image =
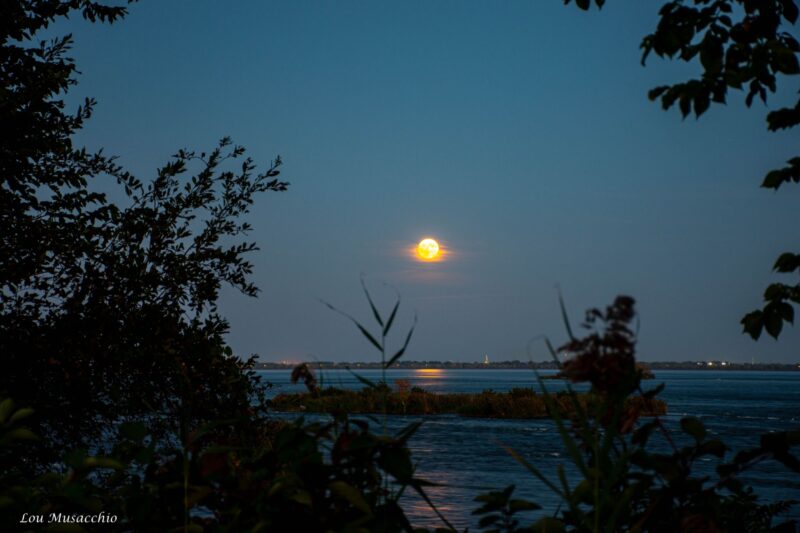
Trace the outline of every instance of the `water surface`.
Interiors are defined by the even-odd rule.
[[[432,499],[453,524],[462,527],[475,525],[470,512],[477,507],[472,498],[484,490],[499,489],[515,483],[518,495],[534,500],[552,514],[560,503],[553,494],[508,454],[507,446],[521,454],[543,471],[554,476],[558,465],[563,464],[571,478],[576,474],[563,455],[563,446],[551,420],[506,420],[466,418],[455,415],[424,416],[425,422],[410,443],[420,477],[444,485],[429,490]],[[646,389],[664,382],[665,388],[660,397],[668,403],[667,425],[676,429],[680,418],[689,415],[699,417],[710,432],[736,451],[758,445],[759,436],[765,432],[800,428],[800,372],[712,371],[657,371],[657,379],[644,382]],[[533,371],[513,369],[394,369],[387,371],[387,382],[404,379],[431,392],[479,392],[488,389],[500,392],[516,387],[537,386]],[[745,478],[765,499],[800,499],[800,477],[771,461],[748,473]],[[260,371],[264,379],[273,384],[273,393],[303,391],[305,387],[289,383],[290,371]],[[361,388],[362,384],[347,370],[328,370],[321,373],[323,384],[345,388]],[[412,497],[405,506],[416,524],[436,526],[436,519],[423,501]],[[396,430],[420,417],[388,416],[389,430]],[[372,380],[380,380],[380,370],[358,370],[359,374]],[[565,386],[561,380],[547,380],[545,384],[552,392]],[[717,459],[705,459],[705,469],[712,473]],[[800,519],[800,507],[795,507],[790,516]]]

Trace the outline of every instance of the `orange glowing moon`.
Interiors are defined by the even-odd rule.
[[[417,254],[420,259],[427,261],[432,261],[436,260],[440,253],[440,248],[439,243],[434,239],[430,238],[422,239],[417,246]]]

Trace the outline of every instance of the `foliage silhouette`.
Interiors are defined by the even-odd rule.
[[[257,408],[263,387],[252,370],[252,361],[238,359],[222,339],[229,326],[215,306],[221,285],[228,284],[251,296],[258,291],[248,279],[252,266],[245,257],[257,247],[241,240],[251,227],[243,220],[258,193],[286,190],[287,183],[279,180],[279,157],[263,173],[226,137],[207,154],[181,150],[146,183],[121,169],[111,157],[73,146],[72,137],[90,116],[94,102],[90,99],[73,115],[66,113],[63,95],[75,82],[75,63],[67,56],[72,42],[70,35],[36,45],[37,32],[76,11],[89,21],[113,22],[126,15],[126,9],[87,1],[33,2],[21,0],[3,3],[0,120],[3,124],[0,163],[0,349],[6,368],[0,377],[0,393],[36,410],[31,424],[44,438],[34,445],[46,460],[56,461],[63,446],[97,447],[113,423],[133,417],[147,420],[153,431],[172,432],[181,440],[196,426]],[[117,182],[122,200],[114,203],[96,189],[98,180]]]
[[[72,517],[74,530],[85,522],[85,517],[102,513],[115,521],[102,524],[102,531],[204,531],[227,532],[250,531],[410,531],[412,527],[398,501],[408,486],[421,491],[427,482],[416,477],[407,444],[419,425],[414,423],[391,437],[372,434],[367,423],[339,416],[327,422],[309,423],[302,420],[261,426],[264,432],[259,443],[243,441],[239,436],[248,432],[249,423],[244,419],[212,423],[195,430],[181,446],[150,434],[145,424],[129,422],[120,425],[113,439],[115,445],[107,457],[91,457],[80,451],[65,454],[67,473],[48,472],[33,478],[5,468],[0,473],[0,519],[5,531],[26,531],[38,526],[18,523],[22,514]],[[0,431],[0,456],[5,466],[27,453],[24,445],[36,436],[18,425],[26,413],[6,413],[10,399],[0,404],[2,412]],[[247,431],[226,431],[228,425]],[[393,480],[389,491],[385,480]]]
[[[556,480],[552,479],[514,450],[507,451],[563,501],[564,509],[525,528],[505,527],[507,531],[683,531],[794,531],[796,524],[790,520],[774,525],[772,520],[798,502],[788,501],[763,504],[737,476],[765,460],[777,461],[793,471],[800,472],[800,462],[790,449],[800,446],[800,430],[765,434],[756,448],[738,452],[727,463],[723,460],[729,449],[723,442],[710,436],[699,419],[689,416],[680,421],[681,431],[691,439],[687,445],[679,446],[680,441],[658,416],[642,424],[641,411],[625,402],[633,397],[656,398],[664,385],[645,391],[641,388],[641,370],[635,364],[636,337],[630,326],[636,316],[633,298],[622,296],[604,310],[592,309],[587,312],[584,327],[590,331],[582,338],[574,338],[556,350],[546,341],[553,359],[558,362],[557,353],[568,351],[572,356],[563,366],[563,373],[575,382],[588,382],[598,401],[581,405],[575,392],[569,389],[577,414],[568,416],[552,399],[548,401],[569,460],[579,473],[577,483],[570,482],[563,465],[559,465]],[[702,458],[718,458],[717,476],[714,480],[700,465]],[[502,493],[502,503],[512,501],[513,485]],[[540,387],[546,392],[545,382],[539,378]]]
[[[676,105],[684,118],[693,112],[698,118],[707,111],[711,103],[726,104],[729,89],[746,92],[745,103],[749,108],[757,97],[766,105],[768,93],[776,93],[779,79],[800,75],[800,43],[793,33],[800,13],[796,0],[671,0],[660,7],[658,24],[654,32],[644,38],[641,44],[643,65],[652,52],[659,57],[691,62],[698,61],[702,71],[701,77],[682,82],[653,88],[648,95],[651,100],[659,100],[665,111]],[[741,321],[744,332],[757,340],[763,331],[775,338],[779,336],[785,323],[793,324],[796,306],[800,305],[800,282],[790,283],[772,283],[764,291],[762,308],[746,314]],[[781,186],[800,182],[800,156],[790,159],[783,168],[768,171],[760,186],[777,191]],[[794,106],[772,110],[766,114],[767,130],[774,132],[791,129],[800,125],[800,97]],[[800,275],[800,253],[787,252],[780,255],[772,267],[776,273]],[[576,0],[576,5],[585,11],[591,7],[592,0]],[[599,9],[605,4],[605,0],[594,0]]]
[[[369,329],[352,316],[344,312],[327,302],[321,301],[324,305],[333,311],[349,319],[356,327],[365,339],[381,354],[381,380],[376,383],[354,372],[350,371],[366,387],[364,392],[372,398],[377,398],[380,405],[380,411],[383,415],[382,422],[382,435],[387,437],[387,420],[390,390],[386,380],[386,371],[405,354],[416,326],[417,317],[415,312],[413,322],[406,334],[402,346],[388,358],[389,351],[387,341],[399,309],[400,299],[398,294],[387,319],[378,310],[368,289],[362,274],[361,281],[362,288],[380,333],[376,335],[370,333]],[[452,526],[431,500],[423,488],[433,484],[421,479],[416,479],[406,483],[406,479],[395,476],[395,480],[400,487],[391,487],[388,476],[384,477],[384,493],[398,500],[408,486],[412,487],[442,522],[452,531]],[[306,380],[308,391],[314,399],[324,398],[327,391],[329,396],[332,389],[317,390],[310,386]],[[420,427],[421,421],[409,425],[399,433],[412,435]],[[342,417],[347,421],[350,411],[337,407],[332,414],[338,419]],[[308,371],[308,367],[302,364],[298,367],[305,370],[298,370],[298,375],[303,375]],[[411,456],[403,440],[403,453]],[[403,472],[412,475],[414,471],[404,468]]]
[[[0,517],[8,524],[18,524],[18,516],[55,513],[67,516],[82,516],[101,511],[117,517],[117,521],[103,529],[125,531],[181,530],[186,531],[409,531],[413,529],[399,501],[410,487],[438,512],[424,491],[431,484],[416,476],[407,443],[421,423],[413,423],[390,436],[384,423],[382,434],[373,433],[366,421],[351,419],[346,412],[324,421],[310,423],[301,418],[291,423],[256,419],[254,412],[244,412],[243,416],[191,426],[178,433],[179,439],[152,431],[152,424],[129,421],[122,423],[109,441],[115,444],[107,457],[88,457],[80,451],[65,455],[66,475],[49,472],[32,479],[21,474],[14,463],[31,452],[16,446],[14,440],[37,438],[31,431],[9,426],[10,433],[0,433],[0,457],[7,468],[0,473]],[[32,414],[29,409],[10,415],[14,405],[8,400],[0,404],[0,421],[14,423]],[[321,393],[311,370],[301,364],[293,378],[303,379],[314,394]],[[395,304],[391,319],[383,322],[383,339],[388,336],[399,306]],[[453,529],[443,516],[439,515],[446,527]]]

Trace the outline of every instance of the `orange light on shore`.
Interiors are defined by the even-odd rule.
[[[432,377],[442,376],[444,373],[444,369],[434,368],[417,368],[419,369],[414,369],[414,373],[422,375],[420,377],[424,376],[429,378]]]

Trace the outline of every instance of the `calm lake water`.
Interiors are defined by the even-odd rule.
[[[556,467],[563,463],[569,475],[575,476],[563,454],[562,443],[551,420],[502,420],[463,418],[456,415],[424,416],[424,424],[410,442],[420,477],[443,485],[429,489],[430,497],[452,524],[461,527],[474,526],[476,521],[469,515],[477,506],[473,499],[479,493],[513,484],[517,487],[515,494],[536,501],[550,514],[560,503],[545,486],[520,466],[503,448],[510,447],[525,457],[546,474],[556,475]],[[664,418],[670,427],[677,427],[679,419],[690,414],[703,420],[709,432],[721,439],[735,451],[756,446],[760,435],[766,432],[800,428],[800,372],[698,371],[658,371],[655,380],[644,382],[646,390],[664,382],[665,388],[660,397],[668,403],[668,415]],[[391,370],[387,372],[387,382],[404,379],[431,392],[479,392],[487,389],[506,391],[514,387],[537,386],[533,372],[525,370],[447,370],[422,369],[418,370]],[[800,499],[800,477],[773,462],[759,466],[744,477],[764,499]],[[439,524],[426,503],[410,497],[406,507],[415,524],[433,526]],[[304,387],[290,384],[288,371],[261,371],[262,378],[272,383],[274,393],[302,391]],[[323,384],[345,388],[361,388],[361,383],[348,371],[331,370],[322,372]],[[388,423],[390,430],[396,430],[420,417],[389,416]],[[380,379],[380,370],[360,370],[359,374],[373,380]],[[560,380],[546,381],[547,390],[555,391],[565,387]],[[714,457],[705,461],[710,475],[717,463]],[[800,506],[796,506],[789,516],[800,519]],[[676,429],[678,443],[687,442]]]

